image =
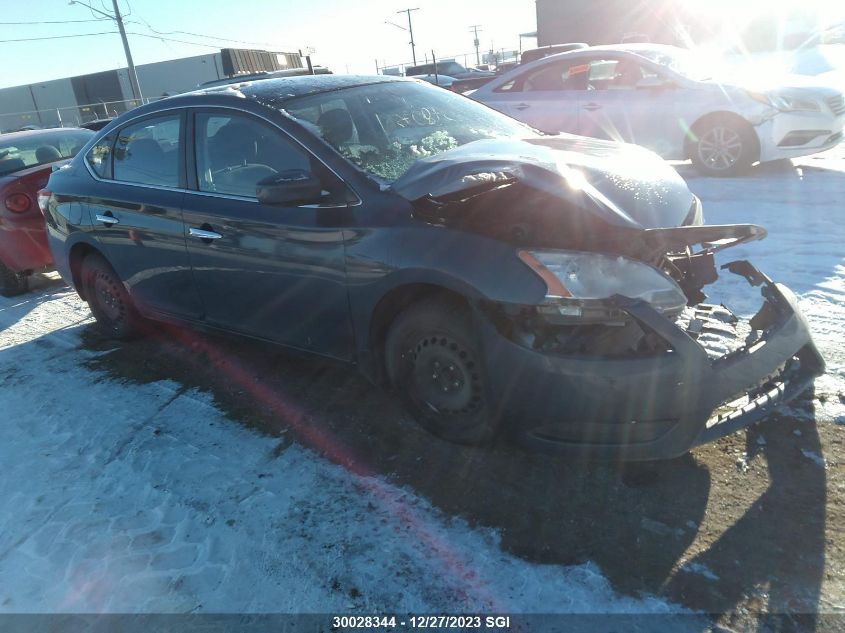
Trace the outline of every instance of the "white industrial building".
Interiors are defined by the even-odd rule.
[[[127,68],[100,72],[0,89],[0,130],[7,131],[30,125],[41,127],[68,126],[95,119],[111,117],[139,104],[134,100]],[[144,101],[191,90],[204,82],[243,73],[304,67],[299,53],[283,53],[237,49],[224,49],[220,52],[135,66]]]

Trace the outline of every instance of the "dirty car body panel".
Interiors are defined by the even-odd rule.
[[[108,199],[104,191],[131,197],[132,186],[94,177],[83,157],[112,133],[166,110],[182,114],[187,127],[180,153],[185,178],[166,194],[182,193],[182,241],[170,249],[189,256],[200,312],[181,321],[230,331],[348,361],[376,382],[385,380],[385,334],[397,318],[426,298],[445,297],[466,305],[487,378],[483,387],[489,413],[536,447],[625,459],[665,459],[743,427],[800,392],[825,368],[791,292],[742,261],[717,271],[714,255],[732,246],[766,237],[763,228],[745,225],[705,226],[700,203],[673,169],[646,149],[572,136],[544,136],[465,98],[411,80],[333,76],[267,80],[173,97],[132,111],[112,122],[67,168],[51,176],[46,212],[50,244],[63,278],[78,285],[78,252],[108,253],[94,206]],[[280,204],[250,195],[202,191],[201,151],[194,148],[197,113],[210,111],[255,120],[307,156],[320,184],[313,200]],[[750,320],[738,320],[726,309],[705,304],[705,287],[734,272],[761,290],[761,310]],[[709,333],[737,326],[747,324],[726,351],[707,348]],[[311,177],[300,169],[283,180],[306,182]],[[248,147],[260,155],[263,136]],[[133,296],[133,279],[122,280]],[[213,315],[229,313],[238,318],[218,319]]]

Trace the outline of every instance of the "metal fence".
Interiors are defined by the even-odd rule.
[[[112,118],[145,103],[158,100],[163,97],[145,98],[141,100],[104,101],[96,103],[0,114],[0,130],[8,132],[31,126],[41,128],[66,127],[74,127],[86,122],[106,118]]]

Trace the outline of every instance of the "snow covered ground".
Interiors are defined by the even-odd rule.
[[[210,395],[167,381],[139,384],[118,381],[87,365],[99,353],[82,344],[81,337],[91,319],[86,306],[69,290],[54,283],[21,298],[0,301],[0,612],[255,612],[394,613],[494,611],[524,613],[666,613],[681,609],[655,598],[617,595],[595,565],[566,566],[533,564],[502,551],[495,531],[473,528],[440,512],[411,490],[399,488],[360,468],[338,466],[300,444],[260,435],[215,409]],[[716,180],[695,177],[685,166],[680,168],[703,201],[708,223],[756,222],[769,228],[769,239],[730,251],[729,259],[746,258],[799,294],[830,372],[816,383],[816,419],[821,423],[845,423],[845,211],[845,149],[821,157],[760,168],[746,179]],[[725,302],[751,313],[748,285],[738,277],[725,283]],[[683,621],[691,630],[702,630],[702,622],[694,618]]]
[[[681,168],[692,190],[702,199],[706,222],[710,224],[749,223],[764,226],[770,233],[765,240],[726,250],[720,257],[722,262],[746,258],[771,278],[790,287],[799,297],[802,310],[809,320],[815,341],[828,365],[828,373],[816,381],[815,416],[820,421],[845,423],[845,289],[845,147],[840,146],[827,153],[790,162],[785,161],[758,166],[749,177],[734,179],[697,178],[686,166]],[[756,295],[742,278],[726,274],[720,282],[718,298],[745,315],[752,315],[757,306]]]
[[[91,321],[87,307],[68,289],[58,286],[15,299],[0,299],[0,464],[0,613],[135,613],[267,612],[361,613],[502,612],[513,613],[676,613],[684,610],[654,598],[632,599],[615,593],[595,565],[562,566],[530,564],[501,551],[496,532],[469,528],[465,523],[442,515],[410,490],[399,489],[354,467],[345,470],[301,446],[256,434],[227,418],[211,404],[211,397],[166,381],[143,385],[121,383],[84,367],[96,354],[81,347],[80,335]],[[701,630],[703,624],[695,617],[673,623],[672,630]]]

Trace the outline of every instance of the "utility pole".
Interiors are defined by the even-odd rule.
[[[114,18],[117,23],[122,40],[127,61],[130,81],[132,88],[134,99],[142,100],[142,95],[136,71],[132,57],[122,18],[119,8],[117,0],[112,0],[115,14]]]
[[[408,18],[408,30],[410,34],[410,43],[412,50],[412,55],[413,63],[416,67],[415,43],[414,40],[412,24],[411,13],[413,11],[419,10],[419,8],[410,8],[402,10],[396,12],[399,13],[406,13]]]
[[[473,25],[468,28],[474,33],[474,46],[476,51],[477,65],[481,65],[479,48],[480,46],[480,42],[478,36],[479,29],[481,25]]]
[[[111,19],[117,23],[118,29],[121,36],[127,62],[128,66],[130,85],[133,93],[133,100],[141,100],[143,99],[136,71],[132,57],[121,14],[120,13],[117,0],[112,0],[114,11],[114,15],[108,13],[100,10],[80,0],[70,0],[69,4],[79,4],[88,8],[92,11]]]

